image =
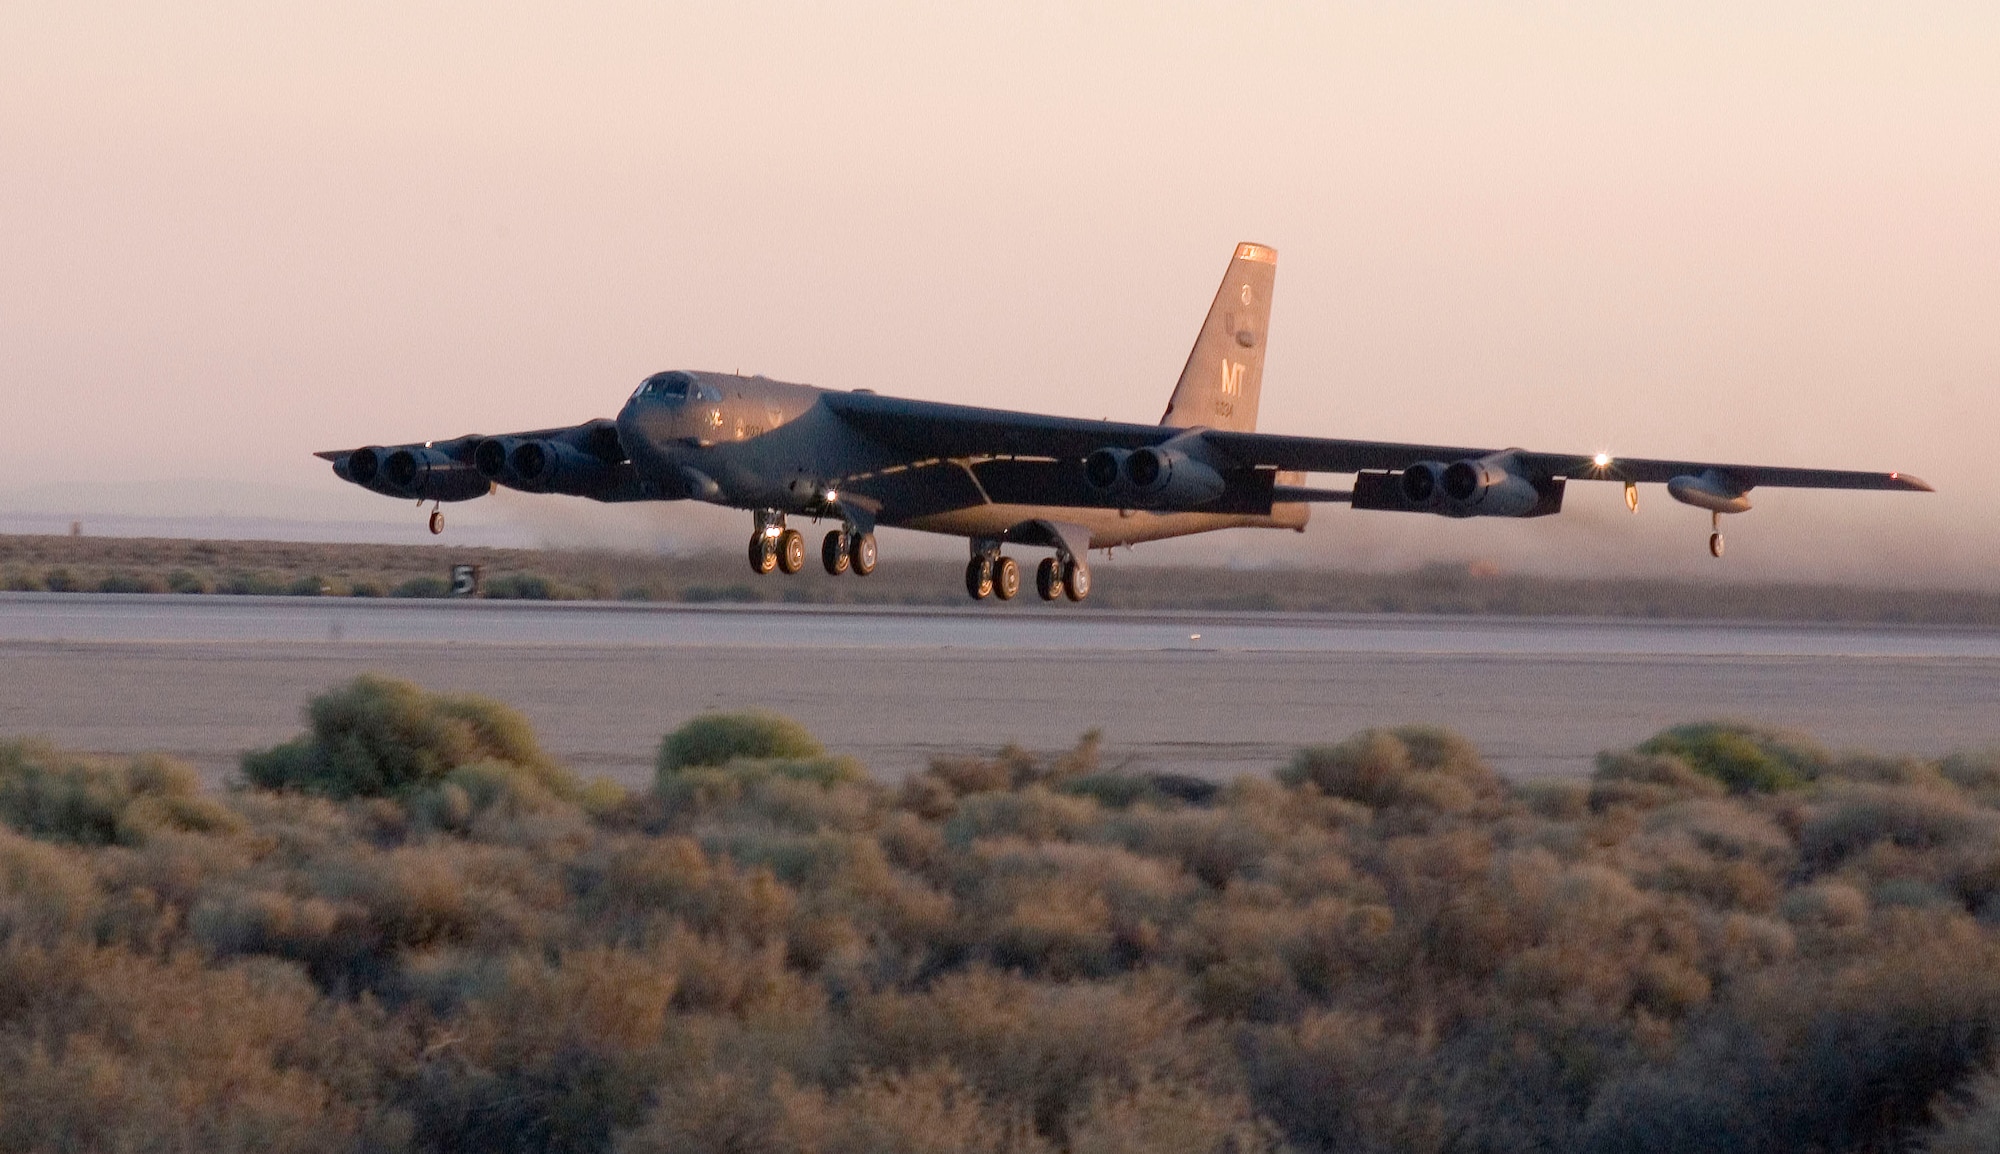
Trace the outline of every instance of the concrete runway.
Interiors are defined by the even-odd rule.
[[[551,751],[581,772],[643,782],[660,735],[702,710],[765,706],[801,720],[826,742],[891,778],[921,767],[933,753],[990,749],[1008,741],[1055,750],[1100,727],[1111,762],[1215,776],[1271,769],[1302,744],[1337,740],[1365,726],[1417,722],[1444,724],[1472,738],[1501,771],[1516,775],[1586,773],[1597,750],[1629,746],[1671,723],[1728,716],[1806,730],[1832,746],[1928,755],[2000,743],[2000,630],[1524,619],[1192,613],[1110,613],[1036,604],[946,610],[0,594],[0,735],[43,735],[69,747],[105,752],[167,750],[223,780],[242,751],[296,734],[304,702],[328,686],[367,670],[405,677],[435,689],[485,693],[523,710]]]

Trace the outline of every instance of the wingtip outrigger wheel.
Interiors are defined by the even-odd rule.
[[[1725,545],[1723,536],[1720,530],[1720,511],[1712,511],[1712,531],[1709,541],[1709,550],[1713,558],[1721,558],[1724,554]]]
[[[1638,491],[1636,483],[1627,480],[1624,484],[1624,499],[1629,512],[1637,514],[1638,506]]]

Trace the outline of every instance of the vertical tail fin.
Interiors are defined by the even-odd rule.
[[[1275,273],[1276,250],[1255,243],[1239,243],[1161,422],[1178,427],[1204,426],[1223,430],[1250,431],[1255,429]]]

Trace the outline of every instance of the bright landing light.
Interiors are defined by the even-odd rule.
[[[1611,462],[1612,458],[1608,453],[1600,452],[1593,457],[1593,462],[1596,467],[1600,469],[1607,467]]]

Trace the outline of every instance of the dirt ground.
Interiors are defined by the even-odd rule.
[[[830,576],[819,570],[816,547],[805,573],[757,577],[735,552],[669,557],[627,553],[467,548],[443,542],[421,546],[0,535],[0,589],[26,590],[408,596],[443,596],[454,565],[479,565],[488,596],[520,598],[935,605],[964,604],[961,564],[890,557],[868,578]],[[1091,604],[1108,608],[1437,613],[2000,625],[2000,594],[1948,590],[1912,591],[1801,585],[1751,585],[1623,579],[1587,580],[1509,575],[1457,564],[1384,574],[1295,568],[1248,570],[1142,565],[1113,561],[1095,564]]]

